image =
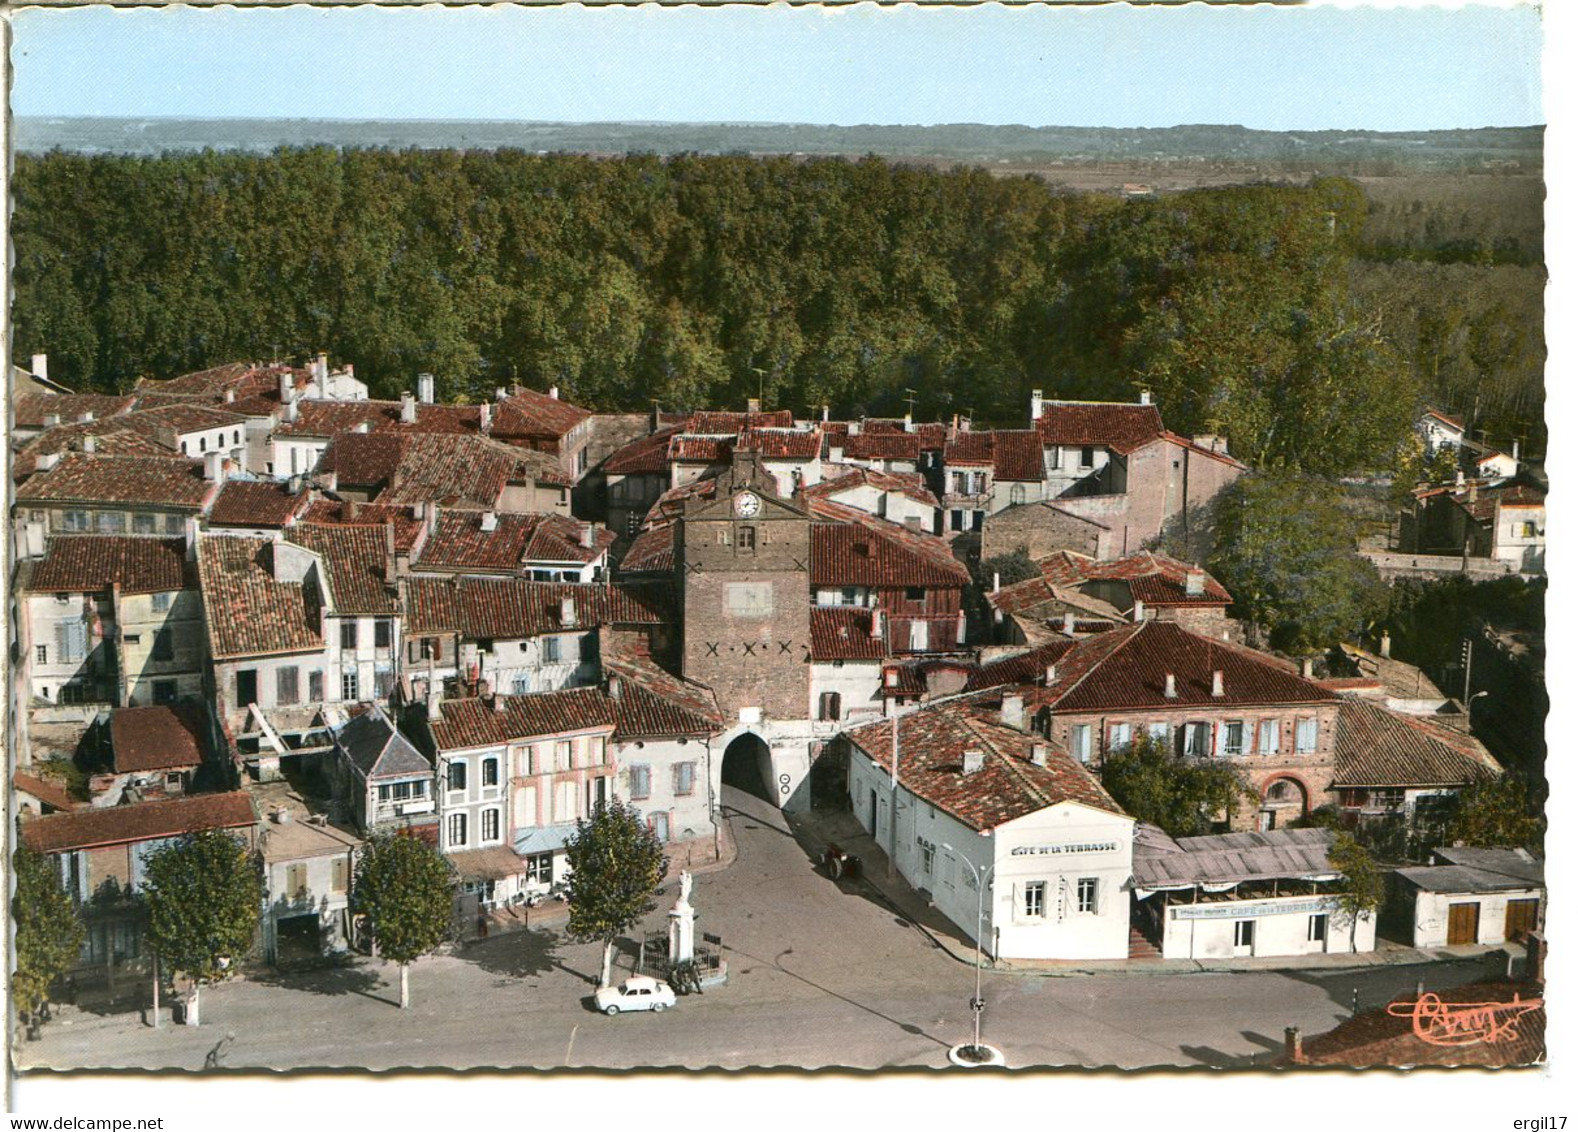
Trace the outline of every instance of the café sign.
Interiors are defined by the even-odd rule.
[[[1224,918],[1238,919],[1261,915],[1330,913],[1336,909],[1336,901],[1330,897],[1287,902],[1271,901],[1249,902],[1228,902],[1194,905],[1175,905],[1169,910],[1175,920],[1194,920]]]
[[[1109,841],[1096,843],[1075,843],[1021,846],[1011,849],[1010,856],[1014,857],[1060,855],[1117,851],[1119,847],[1118,843]]]

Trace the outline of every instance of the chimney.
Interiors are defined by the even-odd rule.
[[[84,453],[91,454],[96,453],[96,436],[90,434],[83,438],[83,445],[82,449]]]
[[[205,478],[211,482],[221,482],[224,478],[224,467],[225,459],[222,452],[215,451],[204,454],[205,473]]]
[[[31,364],[33,375],[43,380],[48,381],[48,358],[46,353],[37,353],[32,355]]]
[[[292,375],[288,369],[281,369],[278,375],[278,392],[281,403],[288,403],[294,400],[294,384]]]
[[[1132,612],[1132,620],[1137,623],[1142,622],[1145,618],[1145,607],[1143,601],[1135,599]]]
[[[824,403],[821,408],[821,419],[823,423],[828,423],[830,416],[830,406]]]
[[[417,379],[418,390],[417,394],[420,402],[426,404],[434,404],[435,382],[434,374],[428,373],[419,373]]]
[[[35,465],[36,470],[41,472],[50,470],[57,466],[62,455],[58,452],[50,452],[37,454]]]
[[[971,421],[970,417],[966,416],[961,418],[958,431],[968,433],[971,428]]]
[[[571,596],[565,596],[560,599],[559,623],[564,627],[575,627],[578,623],[578,619],[575,599]]]
[[[508,390],[504,387],[496,387],[494,395],[494,400],[500,402],[506,401],[509,396]]]
[[[1187,572],[1185,582],[1185,591],[1188,596],[1202,596],[1205,591],[1205,572],[1198,569],[1192,569]]]
[[[234,403],[235,399],[235,390],[233,387],[225,389],[225,403]]]
[[[59,413],[48,413],[43,415],[43,427],[47,429],[59,426],[61,422],[61,417]]]
[[[871,613],[870,636],[874,639],[880,639],[883,635],[883,617],[882,610],[878,608],[873,608]]]
[[[503,695],[495,694],[492,698],[492,710],[496,713],[504,713],[507,709],[507,701]]]
[[[581,547],[585,549],[594,549],[596,540],[595,537],[595,527],[590,523],[586,523],[581,526],[579,534],[579,542]]]
[[[1073,611],[1067,609],[1063,615],[1063,633],[1071,638],[1075,636],[1075,619]]]
[[[1044,743],[1038,742],[1032,745],[1031,752],[1031,760],[1033,764],[1042,767],[1047,765],[1049,750],[1048,745]]]
[[[1220,670],[1215,670],[1212,674],[1212,696],[1215,698],[1221,698],[1225,696],[1224,683],[1224,673]]]
[[[1472,504],[1477,502],[1478,483],[1477,480],[1469,485],[1468,496],[1468,502]]]
[[[1004,694],[1001,705],[1001,721],[1003,726],[1018,730],[1023,730],[1024,720],[1024,697],[1019,694]]]
[[[994,571],[992,578],[992,593],[997,593],[1001,590],[1000,572]]]
[[[1304,1057],[1301,1031],[1299,1027],[1290,1026],[1285,1028],[1284,1035],[1284,1050],[1285,1058],[1288,1062],[1296,1064],[1303,1063]]]
[[[480,530],[483,532],[492,532],[497,530],[498,524],[498,519],[497,514],[493,511],[489,510],[483,512],[480,519]]]
[[[1520,442],[1514,439],[1512,446],[1511,457],[1515,465],[1518,463],[1520,458]]]
[[[908,530],[920,533],[925,533],[922,524],[922,520],[920,516],[916,515],[906,515],[903,520],[903,526]]]
[[[907,433],[912,433],[915,431],[911,412],[907,411],[904,416],[904,431]]]
[[[1388,631],[1383,630],[1380,640],[1380,656],[1383,658],[1390,658],[1391,654],[1391,639]]]
[[[981,770],[984,765],[984,751],[972,749],[963,752],[963,774],[968,776]]]
[[[1313,666],[1313,659],[1305,656],[1300,663],[1300,668],[1301,676],[1306,679],[1314,679]]]
[[[358,508],[358,501],[352,498],[348,498],[343,501],[342,508],[342,513],[346,522],[354,521]]]
[[[616,675],[610,675],[607,680],[608,694],[609,698],[617,702],[622,698],[622,692],[620,678]]]
[[[761,413],[761,402],[760,398],[748,398],[746,414],[753,415]]]
[[[293,423],[297,421],[299,413],[298,407],[296,401],[292,400],[288,400],[284,404],[282,415],[283,421],[287,423]]]
[[[1176,679],[1174,674],[1169,672],[1165,676],[1164,693],[1164,697],[1170,699],[1177,698],[1177,694]]]
[[[95,415],[92,410],[87,410],[80,413],[78,417],[78,423],[90,423],[95,419]]]
[[[559,399],[560,395],[559,387],[556,385],[548,387],[547,395],[552,399]]]
[[[1139,396],[1139,404],[1143,406],[1147,406],[1151,404],[1151,393],[1147,390],[1141,390]]]
[[[1044,410],[1043,390],[1039,389],[1034,389],[1031,394],[1030,409],[1030,419],[1032,426],[1040,419]]]
[[[1049,687],[1055,685],[1057,680],[1057,666],[1054,664],[1049,664],[1045,666],[1044,675],[1044,684]]]
[[[371,426],[371,422],[364,420],[357,423],[352,431],[359,434],[366,434],[370,432]]]
[[[958,612],[956,623],[956,643],[962,645],[966,643],[967,635],[967,621],[965,613],[962,609]]]
[[[401,393],[401,422],[408,424],[414,424],[417,420],[416,400],[413,394],[407,391]]]
[[[1454,486],[1459,489],[1463,487],[1465,482],[1465,478],[1463,470],[1460,466],[1455,472]]]

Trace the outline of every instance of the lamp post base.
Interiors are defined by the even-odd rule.
[[[987,1067],[1006,1067],[1006,1060],[1004,1054],[994,1047],[984,1044],[963,1043],[949,1048],[948,1055],[949,1063],[955,1066],[968,1068]]]

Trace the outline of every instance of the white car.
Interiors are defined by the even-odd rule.
[[[605,987],[598,990],[594,997],[597,1009],[610,1016],[631,1011],[646,1011],[661,1012],[676,1004],[676,995],[666,982],[647,976],[631,976],[617,986]]]

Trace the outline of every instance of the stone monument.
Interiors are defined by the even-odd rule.
[[[690,902],[693,880],[689,871],[682,871],[680,875],[678,899],[669,913],[670,920],[669,941],[669,960],[672,965],[694,960],[694,944],[696,911]]]

